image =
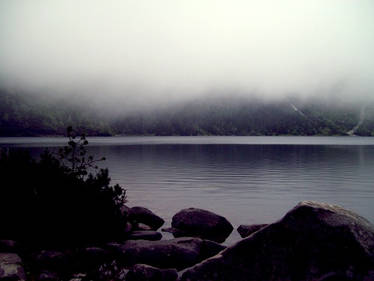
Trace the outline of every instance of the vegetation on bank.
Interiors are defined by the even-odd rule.
[[[66,127],[70,124],[75,124],[76,129],[84,131],[89,135],[179,135],[183,136],[206,135],[345,135],[359,122],[362,106],[345,103],[337,103],[314,100],[305,103],[295,100],[286,100],[275,102],[267,102],[242,98],[222,98],[218,100],[202,100],[192,101],[182,104],[144,111],[123,112],[116,116],[105,113],[100,114],[100,110],[90,107],[86,103],[55,99],[47,101],[43,101],[36,96],[29,96],[0,90],[0,136],[32,136],[63,135]],[[365,120],[354,134],[365,136],[374,136],[374,105],[366,105]]]
[[[54,153],[47,150],[37,159],[33,159],[27,150],[2,149],[0,156],[1,186],[0,191],[0,215],[2,238],[12,239],[33,247],[56,245],[65,246],[82,245],[104,241],[114,241],[123,235],[123,228],[126,223],[126,219],[121,213],[121,208],[126,200],[126,191],[119,185],[110,185],[110,179],[107,169],[100,169],[96,166],[97,162],[102,160],[87,155],[86,150],[87,141],[84,135],[78,138],[70,126],[68,130],[68,145]]]

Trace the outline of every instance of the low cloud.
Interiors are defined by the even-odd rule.
[[[374,99],[374,61],[372,57],[374,46],[374,2],[370,0],[355,1],[325,0],[305,1],[287,0],[283,1],[205,0],[190,0],[186,1],[164,0],[155,1],[135,0],[118,1],[74,0],[55,1],[43,0],[1,0],[0,5],[0,82],[5,87],[49,94],[82,96],[98,103],[110,103],[114,101],[126,101],[130,104],[148,104],[183,101],[199,97],[231,94],[244,95],[256,95],[269,99],[280,98],[291,95],[300,97],[327,96],[348,99]]]

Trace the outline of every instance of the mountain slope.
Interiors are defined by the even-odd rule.
[[[259,99],[252,99],[243,97],[211,99],[199,99],[174,105],[165,105],[161,108],[154,108],[150,110],[136,111],[129,112],[125,110],[119,114],[112,115],[102,108],[94,108],[89,106],[83,101],[77,101],[57,98],[45,99],[35,95],[15,93],[3,90],[0,93],[0,136],[23,136],[60,135],[64,134],[66,126],[72,125],[79,130],[90,135],[111,135],[115,134],[132,135],[346,135],[355,127],[354,134],[369,136],[374,134],[374,105],[365,105],[364,115],[361,105],[332,101],[310,100],[305,102],[295,99],[285,99],[281,101],[266,102]]]

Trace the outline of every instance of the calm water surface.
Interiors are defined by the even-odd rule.
[[[99,156],[107,156],[104,166],[109,168],[112,181],[127,188],[130,206],[141,205],[151,209],[166,219],[168,226],[173,215],[182,208],[195,207],[211,210],[227,217],[236,228],[239,224],[269,223],[279,219],[301,200],[314,200],[341,205],[358,213],[374,222],[374,138],[352,137],[99,137],[90,139],[89,152]],[[0,146],[30,147],[35,155],[45,147],[51,148],[66,144],[66,138],[0,138]],[[239,238],[235,230],[229,239],[229,243]]]

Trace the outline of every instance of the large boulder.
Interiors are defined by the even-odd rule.
[[[22,263],[21,259],[17,254],[13,253],[0,253],[0,280],[24,281],[26,278],[25,272]]]
[[[167,230],[168,231],[172,232],[175,237],[189,236],[194,237],[198,237],[203,239],[207,239],[221,243],[225,241],[232,231],[233,227],[229,221],[225,218],[212,212],[205,210],[194,208],[189,208],[187,209],[183,209],[173,216],[172,221],[172,228]]]
[[[233,281],[244,280],[248,281],[255,280],[296,280],[301,281],[308,280],[372,280],[370,276],[374,268],[374,226],[365,219],[338,206],[306,201],[300,203],[280,220],[256,232],[223,251],[219,254],[187,270],[181,278],[182,281],[213,280],[228,280]]]
[[[131,268],[130,270],[127,274],[125,280],[126,281],[173,281],[177,280],[178,276],[177,271],[174,269],[161,269],[147,265],[143,264],[138,264]]]
[[[198,238],[193,238],[185,237],[175,239],[158,241],[136,240],[129,240],[122,244],[111,243],[107,246],[112,252],[114,257],[124,266],[132,266],[136,264],[145,264],[161,268],[172,268],[181,269],[186,268],[216,254],[226,247],[212,241],[203,240]]]
[[[164,223],[164,220],[160,217],[155,214],[150,210],[146,208],[142,207],[132,207],[128,212],[128,219],[133,222],[136,223],[142,223],[151,227],[152,230],[156,230],[161,227]]]
[[[257,231],[261,229],[266,226],[268,225],[266,224],[255,224],[251,225],[240,225],[237,229],[238,232],[242,238],[248,237],[248,236]]]

